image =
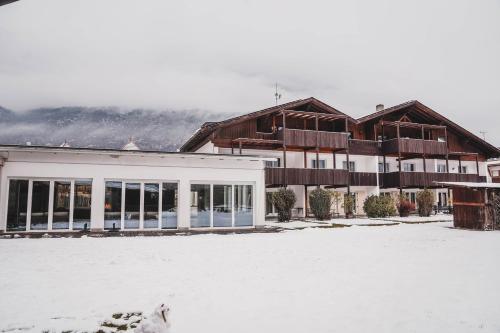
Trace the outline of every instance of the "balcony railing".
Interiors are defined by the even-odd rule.
[[[398,146],[400,152],[404,154],[424,154],[430,156],[442,155],[446,155],[447,151],[447,144],[448,143],[434,140],[426,140],[406,138],[402,138],[398,139],[396,138],[382,142],[382,150],[383,154],[391,154],[398,153]]]
[[[348,142],[348,133],[340,132],[331,132],[310,130],[288,129],[278,131],[277,136],[277,140],[284,141],[287,146],[304,147],[317,147],[322,148],[343,149],[347,148]]]
[[[291,185],[347,185],[348,181],[348,170],[332,169],[317,169],[295,168],[265,168],[265,179],[266,185],[281,185],[285,184],[285,181],[284,177],[286,172],[286,185]]]
[[[351,172],[350,175],[350,185],[353,186],[377,186],[377,174],[375,173],[363,172]]]
[[[436,173],[430,172],[426,173],[422,172],[401,172],[401,182],[400,180],[398,172],[390,172],[392,173],[379,174],[379,180],[380,186],[385,188],[406,187],[430,187],[439,186],[434,182],[486,182],[486,177],[480,176],[476,174],[440,173]]]
[[[349,142],[349,153],[355,155],[374,155],[372,156],[380,155],[380,142],[371,140],[366,140],[350,139]]]

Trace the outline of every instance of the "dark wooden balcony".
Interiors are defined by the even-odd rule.
[[[340,132],[332,132],[309,130],[289,129],[286,129],[278,131],[276,139],[285,142],[286,146],[293,147],[305,147],[312,148],[314,147],[336,149],[343,149],[347,148],[348,142],[348,133]]]
[[[364,140],[350,139],[349,142],[349,153],[355,155],[366,155],[375,156],[380,155],[380,142],[371,140]]]
[[[406,138],[402,138],[398,139],[396,138],[382,142],[382,153],[386,155],[394,154],[398,154],[398,149],[403,154],[424,154],[428,156],[433,156],[446,155],[447,151],[447,143],[434,140],[427,140]]]
[[[351,172],[350,175],[350,185],[353,186],[377,186],[377,174],[375,173],[363,172]]]
[[[401,172],[401,183],[398,172],[390,172],[392,173],[379,174],[380,186],[384,188],[411,187],[415,187],[419,188],[424,187],[438,187],[438,185],[433,182],[486,182],[486,177],[480,176],[476,174],[441,173],[407,172]]]
[[[500,176],[493,176],[492,178],[492,182],[495,183],[500,183]]]
[[[271,186],[282,185],[285,183],[284,176],[286,171],[286,185],[326,185],[337,186],[346,185],[348,182],[348,170],[332,169],[316,169],[294,168],[265,168],[265,178],[266,186]]]

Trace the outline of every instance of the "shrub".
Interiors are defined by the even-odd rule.
[[[290,189],[282,188],[272,194],[272,202],[277,210],[278,212],[278,221],[282,222],[291,220],[291,211],[296,201],[296,197],[294,192]]]
[[[400,216],[401,217],[405,217],[409,216],[410,212],[414,210],[415,210],[415,204],[414,204],[404,195],[400,195],[399,200],[398,198],[397,206]]]
[[[355,208],[355,200],[353,196],[349,194],[345,194],[344,197],[344,202],[343,206],[346,218],[350,218],[353,217],[353,213]]]
[[[416,199],[418,206],[418,212],[420,216],[427,217],[431,214],[434,205],[435,199],[434,194],[431,190],[427,189],[424,190],[417,193]]]
[[[331,218],[331,211],[330,213],[332,202],[332,195],[330,191],[320,188],[316,188],[318,189],[313,190],[309,196],[309,203],[311,210],[315,217],[319,220],[325,220]]]
[[[396,214],[396,208],[392,197],[388,196],[377,196],[373,195],[366,198],[364,202],[363,208],[368,217],[372,218],[385,217],[392,216]]]

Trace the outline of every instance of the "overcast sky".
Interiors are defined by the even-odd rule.
[[[389,106],[413,99],[417,99],[479,135],[479,131],[487,131],[487,140],[500,146],[500,0],[380,1],[367,0],[323,1],[261,1],[239,0],[218,1],[114,0],[23,0],[0,8],[0,105],[17,111],[44,106],[118,106],[127,108],[186,109],[198,108],[214,112],[248,112],[274,105],[274,83],[278,81],[283,95],[282,102],[313,96],[355,117],[371,113],[379,102]]]

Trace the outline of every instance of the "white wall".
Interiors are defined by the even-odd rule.
[[[183,154],[163,154],[155,155],[136,153],[128,155],[114,154],[100,154],[56,152],[10,152],[3,168],[0,180],[2,185],[0,189],[0,230],[6,230],[7,200],[7,184],[9,178],[80,179],[92,179],[92,197],[91,228],[96,229],[102,229],[104,224],[104,184],[106,180],[171,181],[179,183],[178,194],[178,228],[187,228],[190,224],[190,184],[198,182],[205,183],[228,184],[254,184],[254,222],[256,226],[264,225],[265,204],[264,161],[259,159],[239,158],[235,156],[212,156],[202,155],[198,156]]]

